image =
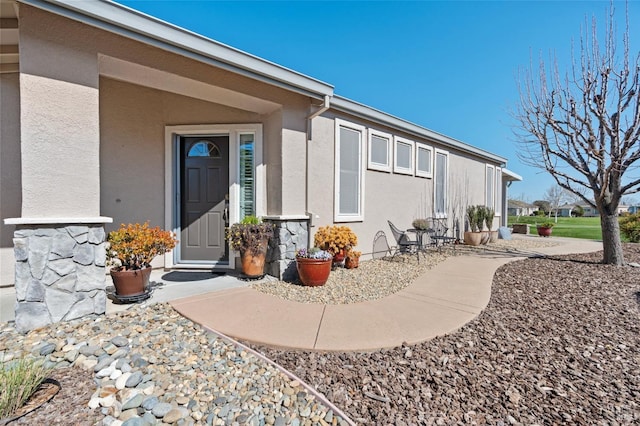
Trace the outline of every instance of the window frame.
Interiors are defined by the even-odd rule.
[[[502,185],[502,168],[496,166],[495,171],[495,203],[494,212],[495,210],[495,216],[498,217],[502,216],[502,200],[503,196]]]
[[[495,209],[495,187],[496,183],[495,174],[495,166],[486,163],[485,168],[485,191],[484,189],[485,195],[484,199],[485,203],[485,206]],[[489,183],[489,173],[490,169],[492,172],[492,179]],[[491,191],[491,202],[489,202],[489,188]]]
[[[450,170],[450,155],[449,151],[444,150],[436,148],[434,150],[434,161],[433,184],[433,208],[434,214],[436,218],[447,218],[448,216],[447,208],[448,200],[449,168]],[[437,212],[437,184],[438,180],[437,165],[437,156],[440,154],[445,156],[445,181],[443,197],[444,207],[444,212]]]
[[[393,135],[373,129],[369,129],[367,139],[368,137],[367,169],[391,173],[392,169],[392,149]],[[372,160],[372,139],[374,136],[383,139],[387,139],[387,164],[377,163]]]
[[[394,173],[408,175],[413,176],[415,167],[415,142],[409,139],[397,136],[394,136],[394,165],[393,169]],[[408,168],[398,165],[398,146],[401,144],[408,145],[411,151],[409,156],[410,164]]]
[[[364,154],[364,140],[366,129],[364,126],[340,119],[335,118],[334,169],[334,222],[359,222],[364,221],[364,202],[365,180],[366,158]],[[359,184],[357,198],[358,196],[358,211],[356,214],[350,213],[340,213],[340,131],[342,127],[360,133],[358,150],[359,162]]]
[[[434,152],[433,147],[423,143],[417,142],[415,144],[415,176],[420,177],[428,178],[432,178],[433,174]],[[419,170],[419,163],[418,159],[420,151],[421,150],[429,151],[429,170],[425,171]]]

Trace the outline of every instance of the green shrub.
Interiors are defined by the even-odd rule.
[[[630,242],[636,243],[640,242],[640,213],[636,213],[623,217],[619,219],[619,223],[621,234]]]
[[[534,213],[535,216],[546,216],[546,214],[544,210],[539,210],[541,209],[537,210]]]
[[[0,363],[0,418],[5,418],[9,417],[28,400],[48,375],[52,369],[44,367],[42,360],[30,359],[20,359],[4,363]]]

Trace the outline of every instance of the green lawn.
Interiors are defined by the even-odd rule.
[[[564,237],[582,238],[586,239],[601,240],[602,236],[599,217],[578,217],[574,218],[564,217],[558,217],[558,221],[554,227],[552,235]],[[509,216],[508,221],[509,226],[515,223],[527,223],[533,225],[529,233],[536,234],[535,224],[540,224],[547,221],[556,222],[554,217],[549,218],[537,216],[523,216],[516,218],[516,216]]]

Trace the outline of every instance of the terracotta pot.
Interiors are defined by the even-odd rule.
[[[331,271],[332,259],[325,260],[302,258],[296,258],[296,265],[299,277],[303,284],[309,286],[321,286],[325,284]]]
[[[344,250],[340,250],[339,252],[335,254],[333,258],[333,262],[334,264],[338,263],[342,263],[345,259],[345,252]]]
[[[478,246],[482,244],[483,238],[483,232],[476,232],[466,231],[468,232],[464,232],[464,243],[468,245],[474,246]]]
[[[241,254],[242,269],[242,273],[248,277],[259,277],[264,275],[264,267],[265,263],[268,239],[264,239],[261,243],[258,253],[254,253],[248,250]]]
[[[552,229],[554,228],[547,228],[538,226],[537,228],[537,232],[539,236],[548,237],[552,234]]]
[[[127,270],[117,271],[111,268],[110,273],[118,296],[137,296],[145,293],[149,283],[149,280],[152,268],[150,267],[138,270]]]
[[[345,262],[345,268],[350,269],[358,268],[359,264],[359,257],[346,257]]]
[[[492,243],[494,243],[498,241],[498,231],[490,231],[490,238],[489,242]]]

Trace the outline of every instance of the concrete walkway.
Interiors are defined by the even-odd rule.
[[[508,253],[486,249],[471,255],[454,256],[437,265],[400,292],[378,300],[345,305],[306,304],[285,300],[259,292],[248,287],[231,289],[174,300],[170,302],[177,311],[196,322],[234,338],[281,347],[328,351],[365,351],[421,342],[456,330],[477,316],[489,302],[493,277],[497,268],[508,262],[532,256],[600,251],[603,243],[585,240],[553,238],[560,245],[527,251],[515,251]]]
[[[559,245],[528,251],[515,251],[508,253],[487,248],[474,254],[451,257],[427,272],[400,292],[378,300],[346,305],[304,304],[285,300],[253,290],[248,282],[239,280],[230,274],[216,275],[208,272],[188,271],[153,271],[151,281],[156,283],[149,303],[169,301],[175,309],[185,316],[202,325],[232,337],[275,346],[316,350],[370,350],[420,342],[454,331],[476,317],[489,302],[493,277],[496,269],[507,262],[533,256],[601,251],[602,242],[554,237],[552,241]],[[13,321],[16,290],[11,288],[0,288],[0,322]],[[118,304],[107,300],[107,314],[127,309],[132,305]],[[521,238],[540,239],[536,237],[517,236]]]

